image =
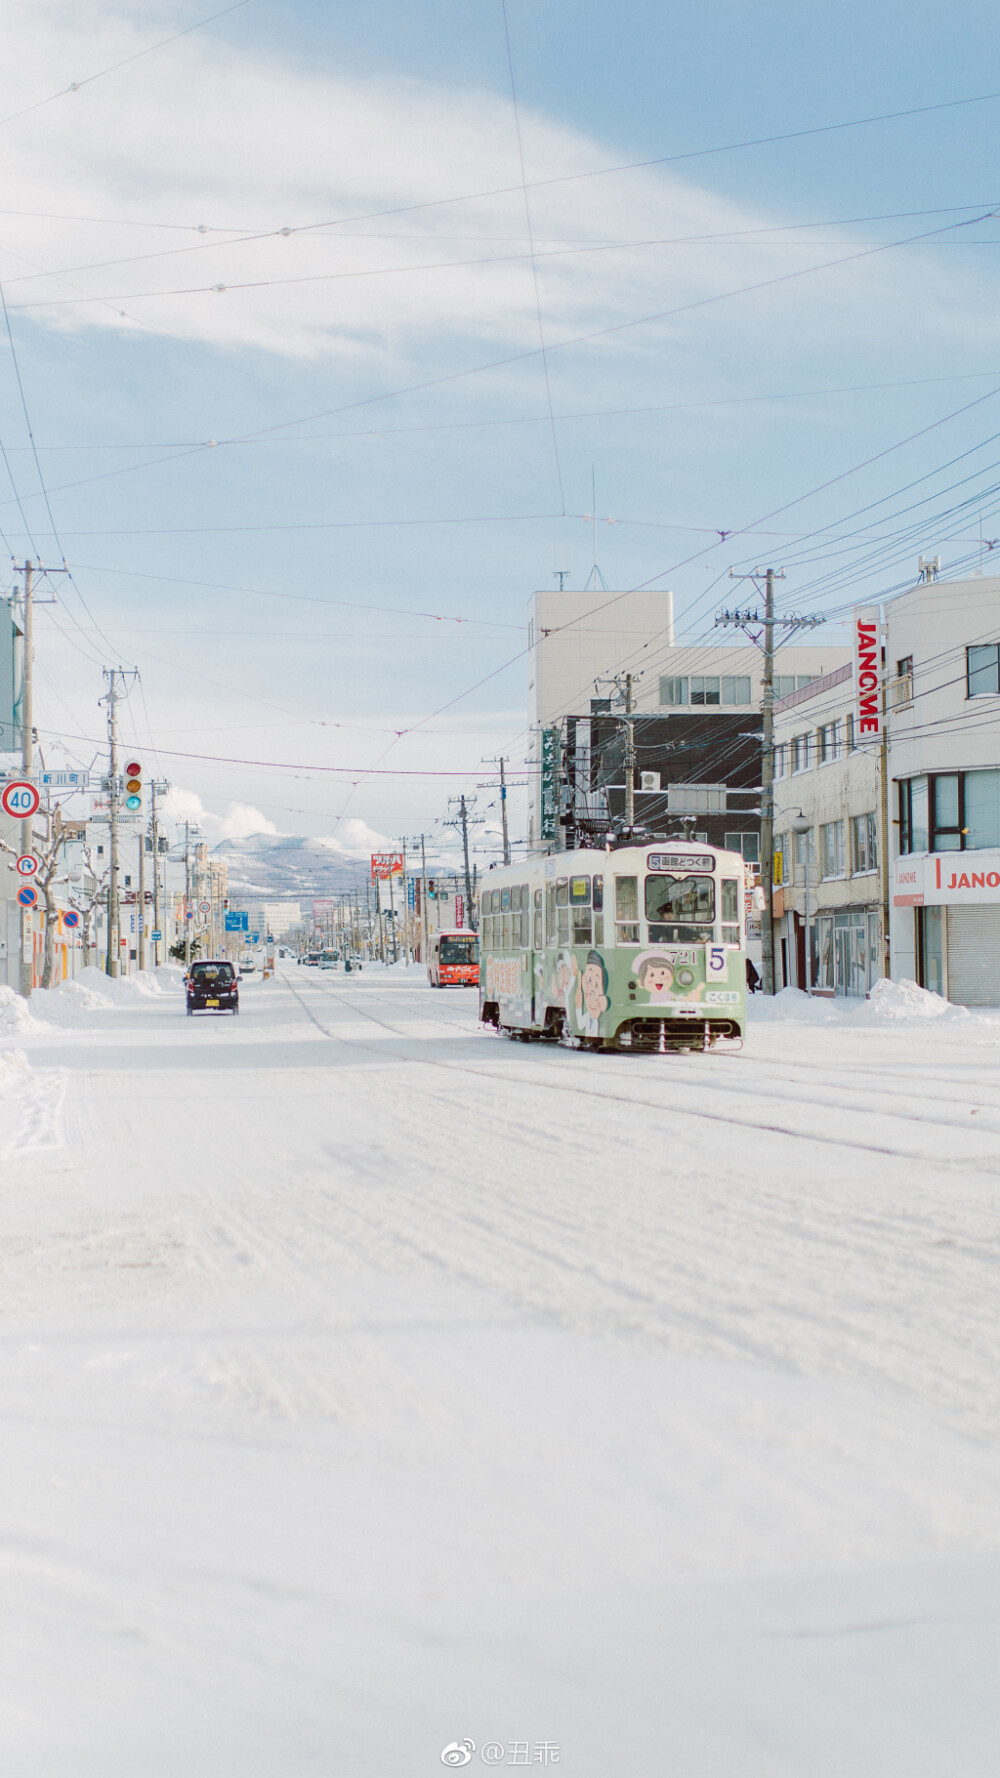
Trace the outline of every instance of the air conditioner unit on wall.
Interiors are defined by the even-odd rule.
[[[651,792],[658,793],[661,789],[661,776],[659,772],[643,770],[640,774],[640,790],[644,792]]]

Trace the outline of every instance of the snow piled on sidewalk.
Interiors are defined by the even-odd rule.
[[[0,984],[0,1037],[13,1034],[43,1033],[51,1028],[35,1016],[28,1003],[11,987]]]
[[[785,988],[771,998],[758,994],[748,999],[750,1023],[795,1023],[841,1027],[881,1025],[887,1023],[925,1025],[930,1021],[951,1027],[959,1026],[981,1035],[983,1025],[1000,1027],[1000,1008],[973,1009],[950,1003],[937,994],[927,991],[911,980],[892,981],[882,980],[875,984],[867,999],[810,995],[794,987]]]

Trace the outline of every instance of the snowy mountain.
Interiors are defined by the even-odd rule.
[[[363,885],[369,874],[368,859],[348,859],[331,848],[330,842],[307,837],[260,833],[236,840],[223,840],[213,850],[213,855],[227,864],[230,900],[241,896],[268,899],[287,897],[307,901],[314,896],[323,897],[348,888]]]

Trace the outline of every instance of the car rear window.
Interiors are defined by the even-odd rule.
[[[233,980],[233,966],[227,962],[219,963],[196,963],[191,966],[190,973],[192,980],[206,984],[219,984]]]

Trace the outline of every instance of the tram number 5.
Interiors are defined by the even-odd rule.
[[[708,968],[710,973],[725,973],[727,965],[725,948],[721,946],[710,946],[708,954]]]

